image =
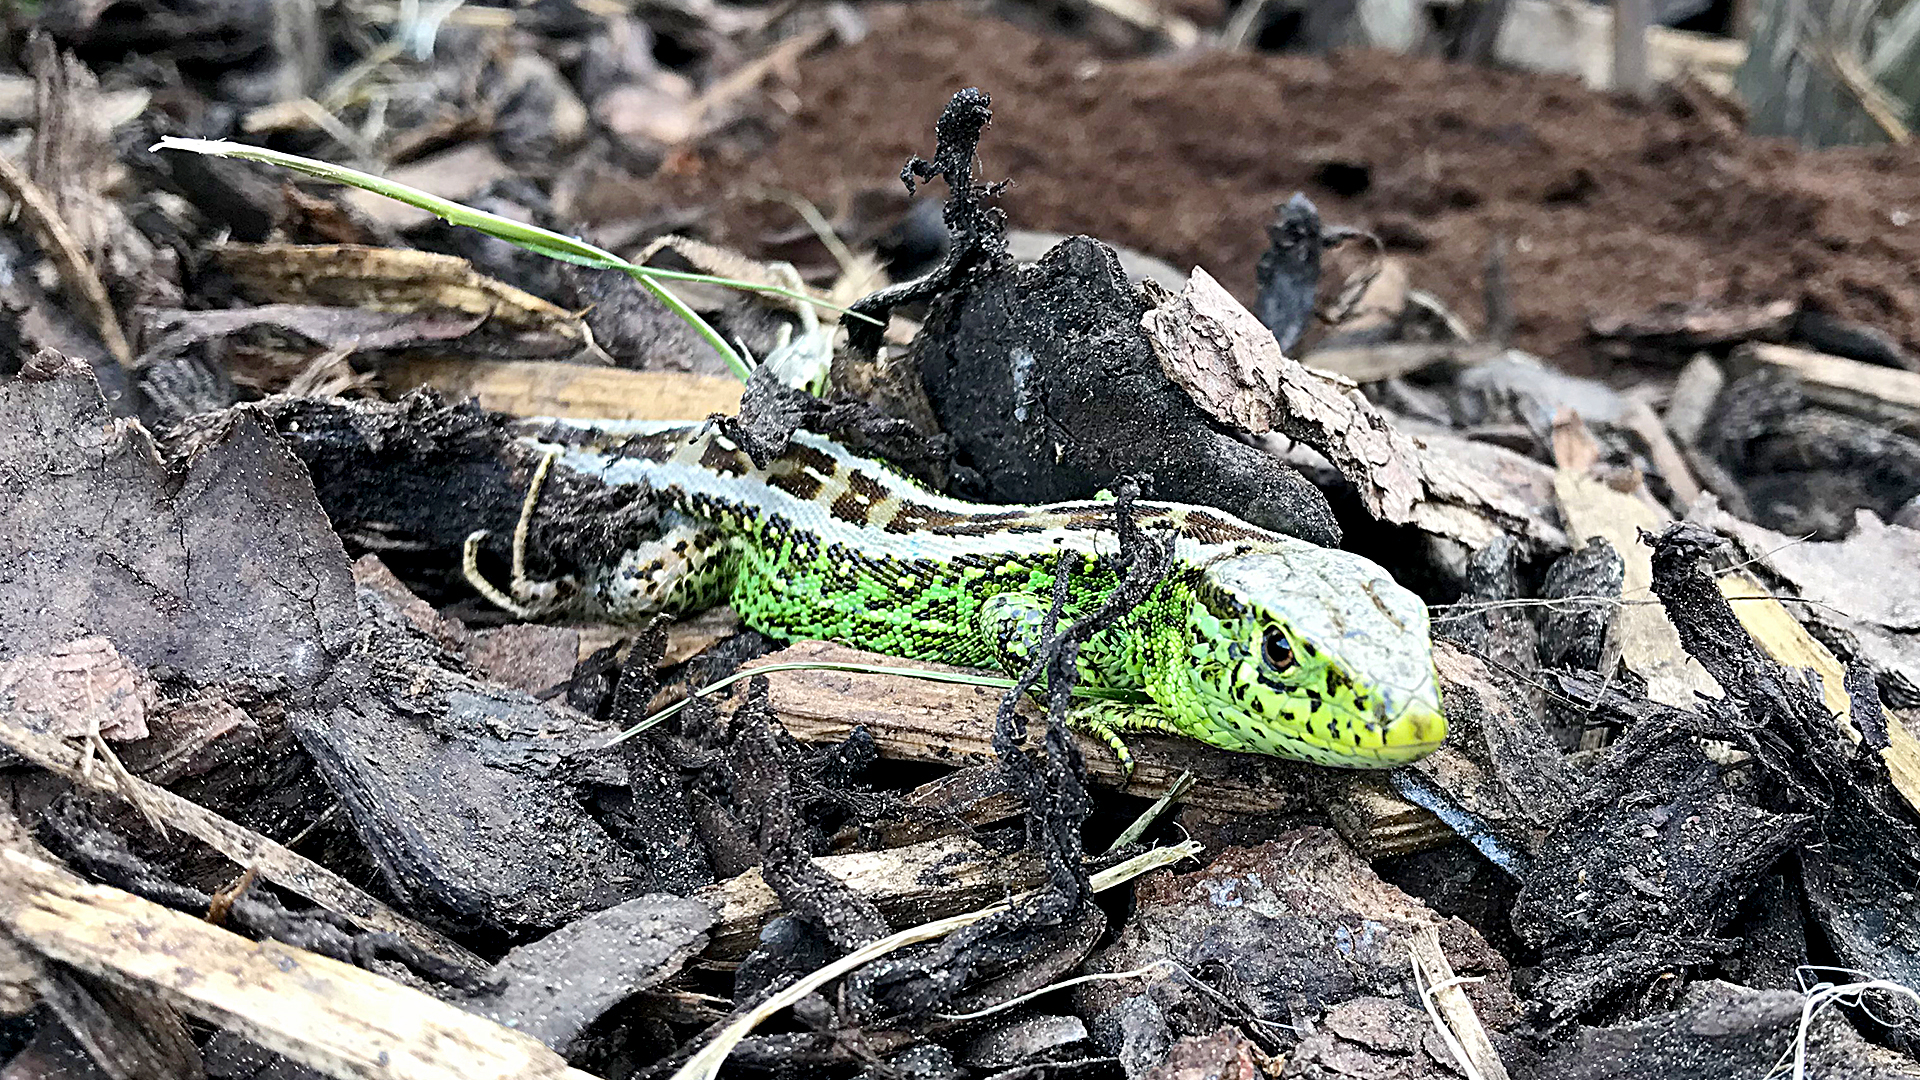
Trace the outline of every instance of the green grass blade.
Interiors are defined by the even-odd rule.
[[[150,149],[170,149],[270,164],[364,190],[414,206],[455,225],[473,228],[547,257],[594,268],[617,270],[628,274],[690,326],[725,360],[730,370],[744,382],[752,367],[711,325],[659,282],[688,281],[775,295],[844,313],[845,309],[789,289],[709,275],[659,269],[635,264],[585,241],[454,202],[379,176],[319,160],[221,140],[205,140],[166,136]],[[854,316],[878,324],[864,314]]]

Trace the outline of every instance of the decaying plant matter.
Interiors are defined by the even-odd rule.
[[[1911,326],[1880,327],[1821,291],[1740,294],[1544,317],[1534,236],[1498,237],[1475,255],[1485,332],[1441,273],[1477,193],[1348,147],[1307,167],[1278,148],[1238,263],[1173,268],[1091,236],[1024,234],[1023,186],[1059,164],[1029,149],[1028,102],[944,84],[932,151],[898,174],[917,205],[891,190],[835,204],[780,187],[749,150],[809,139],[784,81],[836,54],[855,12],[460,8],[414,21],[368,64],[321,79],[334,12],[289,13],[270,36],[214,5],[164,17],[135,4],[122,17],[72,11],[24,53],[37,106],[31,167],[0,166],[0,186],[23,211],[3,254],[40,269],[0,283],[0,1076],[711,1077],[1677,1077],[1910,1075],[1916,1047],[1920,657],[1920,384]],[[820,437],[970,503],[1077,502],[1112,588],[1077,607],[1070,573],[1051,577],[1012,677],[755,633],[722,606],[620,624],[530,618],[491,601],[529,583],[565,597],[598,569],[686,524],[664,492],[532,450],[527,416],[710,423],[728,442],[703,468],[742,474]],[[1233,752],[1162,731],[1125,733],[1133,768],[1069,719],[1106,639],[1181,566],[1176,537],[1142,510],[1169,501],[1367,557],[1428,603],[1447,743],[1406,767],[1365,773]],[[86,120],[140,73],[108,57],[170,39],[172,18],[279,59],[273,94],[227,128],[168,103],[117,136]],[[160,139],[246,134],[435,189],[484,174],[447,217],[495,228],[488,237],[352,195],[227,157],[145,149]],[[1507,150],[1570,221],[1638,172]],[[1723,146],[1718,168],[1755,160],[1693,90],[1631,123]],[[1099,4],[1094,31],[1189,41],[1192,23]],[[1129,192],[1120,160],[1079,196],[1099,221]],[[929,523],[849,505],[836,520],[912,537]],[[1124,85],[1083,64],[1084,112],[1105,115]],[[961,24],[944,9],[877,15],[876,33]],[[1434,138],[1497,130],[1449,98]],[[392,76],[402,47],[443,49],[415,86]],[[689,180],[720,189],[709,221],[668,197]],[[746,201],[802,222],[745,239]],[[1221,55],[1186,73],[1211,86],[1246,58]],[[700,56],[701,90],[661,57]],[[48,163],[96,162],[91,178],[59,179]],[[1883,311],[1920,310],[1892,278]],[[1580,362],[1526,352],[1581,340]],[[1629,108],[1569,97],[1569,116]],[[1415,208],[1382,212],[1375,186]]]

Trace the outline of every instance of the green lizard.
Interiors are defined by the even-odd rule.
[[[531,421],[522,439],[542,454],[514,540],[514,581],[507,594],[487,583],[474,564],[483,532],[467,539],[466,575],[492,602],[528,618],[564,611],[624,623],[728,602],[746,624],[777,639],[832,639],[884,654],[1020,673],[1037,647],[1059,572],[1069,572],[1068,619],[1093,611],[1118,583],[1113,504],[1089,502],[1034,506],[983,506],[937,495],[820,437],[798,432],[784,453],[760,469],[714,425]],[[1425,757],[1445,738],[1424,603],[1368,559],[1259,529],[1215,509],[1139,501],[1133,511],[1141,529],[1173,532],[1173,570],[1136,609],[1089,641],[1079,655],[1080,685],[1114,699],[1075,706],[1073,722],[1105,739],[1131,771],[1121,731],[1155,731],[1187,736],[1219,747],[1354,768],[1387,768]],[[646,482],[662,501],[662,536],[560,582],[530,582],[523,571],[526,527],[548,467],[554,462],[612,485]]]

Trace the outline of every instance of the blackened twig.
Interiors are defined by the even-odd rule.
[[[943,214],[951,239],[942,263],[920,278],[881,289],[853,303],[842,318],[851,351],[870,356],[878,352],[891,312],[898,306],[930,299],[948,288],[961,273],[975,266],[996,266],[1008,261],[1004,211],[987,203],[1004,189],[1004,184],[974,184],[972,168],[981,134],[991,119],[990,95],[974,87],[956,92],[936,123],[936,147],[933,159],[910,158],[900,175],[910,195],[919,183],[939,177],[947,183],[950,193]]]

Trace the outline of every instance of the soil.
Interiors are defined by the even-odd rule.
[[[720,153],[663,179],[671,202],[709,202],[716,177],[732,174],[715,231],[750,252],[795,224],[792,213],[747,196],[750,186],[790,188],[831,209],[870,189],[898,190],[897,171],[908,156],[932,151],[932,121],[955,89],[976,85],[991,92],[995,117],[979,154],[982,178],[1014,180],[1005,200],[1014,227],[1090,234],[1173,261],[1204,266],[1245,301],[1253,300],[1254,270],[1274,208],[1297,189],[1316,201],[1327,221],[1371,228],[1411,264],[1414,280],[1478,323],[1489,246],[1504,236],[1518,345],[1579,371],[1595,369],[1583,340],[1590,315],[1638,312],[1665,302],[1791,299],[1868,324],[1920,347],[1920,152],[1911,149],[1853,148],[1815,152],[1742,134],[1729,106],[1693,87],[1645,104],[1585,89],[1574,80],[1362,52],[1323,57],[1204,53],[1183,59],[1108,59],[1086,43],[985,18],[966,4],[867,7],[873,31],[857,44],[816,54],[798,66],[796,112],[767,152],[748,161]]]

